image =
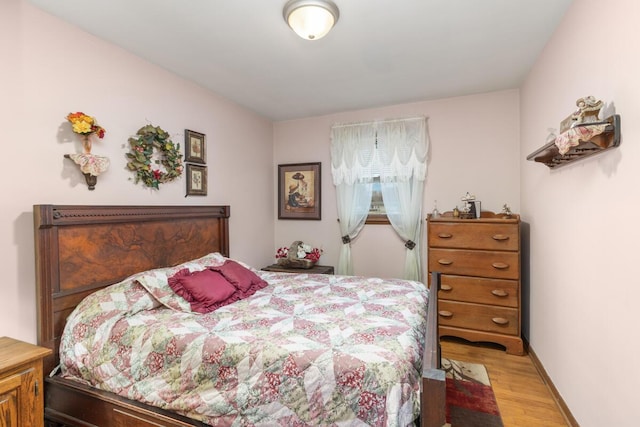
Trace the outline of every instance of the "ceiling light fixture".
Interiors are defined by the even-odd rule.
[[[338,8],[332,1],[326,0],[290,0],[284,5],[283,14],[285,20],[292,29],[301,37],[308,40],[317,40],[325,36],[332,28],[338,20],[339,16],[339,12]]]

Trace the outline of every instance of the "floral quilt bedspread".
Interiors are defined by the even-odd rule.
[[[170,304],[162,303],[134,277],[88,296],[69,318],[62,341],[60,355],[63,376],[213,425],[236,426],[299,426],[316,425],[339,426],[402,426],[410,424],[418,416],[421,363],[428,293],[423,283],[344,276],[255,272],[270,284],[250,297],[204,315],[178,310]],[[163,284],[162,276],[156,282]]]

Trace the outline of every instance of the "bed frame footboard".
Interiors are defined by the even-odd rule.
[[[425,348],[423,361],[420,427],[440,427],[445,424],[446,406],[446,389],[445,374],[441,367],[441,352],[438,331],[438,292],[440,288],[441,281],[440,272],[432,272],[427,319],[427,330],[425,338]]]

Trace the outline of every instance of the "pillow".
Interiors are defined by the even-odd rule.
[[[179,295],[172,289],[168,286],[168,278],[174,275],[180,270],[187,269],[192,272],[204,270],[211,266],[222,265],[228,259],[219,253],[211,253],[197,259],[188,261],[172,267],[162,268],[142,272],[132,276],[142,286],[157,300],[166,307],[177,311],[188,312],[192,312],[189,302]]]
[[[227,258],[217,252],[211,253],[200,258],[188,261],[170,268],[173,271],[167,275],[171,277],[174,273],[173,272],[180,270],[187,267],[190,271],[203,270],[211,266],[218,266],[224,264]]]
[[[168,278],[165,271],[152,271],[154,270],[143,273],[137,278],[137,282],[142,286],[158,301],[163,305],[175,311],[187,312],[191,312],[190,303],[169,287],[168,282]]]
[[[227,281],[223,275],[216,271],[210,270],[191,272],[186,268],[181,270],[168,279],[168,284],[177,294],[181,296],[190,303],[192,311],[200,313],[208,313],[224,305],[226,305],[239,299],[236,287]]]
[[[211,266],[209,269],[220,273],[232,284],[239,290],[243,298],[253,295],[257,290],[267,286],[267,282],[262,279],[249,269],[243,266],[237,262],[232,260],[227,260],[222,266]]]

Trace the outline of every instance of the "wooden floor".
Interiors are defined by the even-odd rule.
[[[489,344],[475,344],[453,338],[443,337],[441,343],[443,357],[464,361],[484,364],[487,369],[496,398],[503,422],[505,427],[527,427],[538,426],[553,427],[560,426],[564,427],[569,426],[543,380],[529,356],[518,356],[506,354],[502,347]]]

